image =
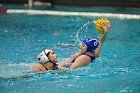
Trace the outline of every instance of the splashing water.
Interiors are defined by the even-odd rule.
[[[80,47],[82,43],[81,42],[80,38],[79,37],[79,33],[83,31],[86,33],[87,33],[88,27],[89,26],[96,23],[96,21],[91,21],[93,22],[88,22],[83,25],[77,32],[76,36],[77,40],[76,42],[77,42]],[[85,39],[87,37],[85,33]],[[84,30],[84,28],[85,28],[85,29]]]

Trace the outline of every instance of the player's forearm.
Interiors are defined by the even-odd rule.
[[[61,66],[65,64],[65,63],[69,63],[70,62],[75,58],[78,56],[82,55],[80,54],[82,53],[78,52],[77,53],[70,56],[70,57],[59,63],[60,66],[61,64]]]
[[[100,47],[102,45],[106,37],[108,32],[106,32],[102,34],[99,39]]]

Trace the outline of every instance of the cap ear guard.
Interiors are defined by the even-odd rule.
[[[48,54],[50,50],[47,50],[47,49],[43,51],[37,56],[39,57],[37,57],[40,63],[43,64],[49,61],[49,57],[48,59],[47,54]]]

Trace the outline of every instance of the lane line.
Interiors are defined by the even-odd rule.
[[[12,14],[16,13],[20,14],[24,14],[39,15],[51,15],[66,16],[80,16],[95,17],[109,17],[121,19],[140,19],[140,15],[138,14],[127,14],[113,13],[106,13],[92,12],[75,12],[61,11],[57,11],[43,10],[31,10],[17,9],[9,9],[5,10],[6,11],[2,10],[6,13]]]

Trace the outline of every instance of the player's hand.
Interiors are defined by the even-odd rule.
[[[106,21],[104,26],[100,26],[104,29],[104,33],[108,32],[109,31],[111,26],[110,23],[107,22]]]

